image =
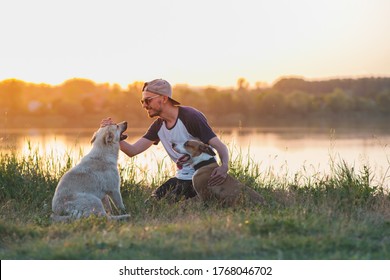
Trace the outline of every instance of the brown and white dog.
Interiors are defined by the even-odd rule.
[[[262,205],[266,204],[261,195],[252,189],[246,186],[236,179],[229,175],[227,177],[223,184],[209,187],[208,182],[213,171],[218,165],[214,157],[216,155],[210,146],[198,140],[190,140],[183,143],[173,143],[172,146],[175,151],[183,155],[179,160],[181,164],[191,164],[196,170],[192,179],[194,188],[202,201],[216,200],[224,205],[232,206],[247,199],[252,203]]]
[[[118,220],[128,219],[130,215],[125,214],[125,209],[120,191],[120,179],[118,167],[119,142],[127,137],[123,133],[127,128],[127,122],[120,123],[102,127],[94,134],[91,141],[93,146],[90,152],[81,159],[80,163],[73,167],[63,175],[58,184],[52,202],[52,220],[58,222],[64,222],[92,215],[105,216],[109,219]],[[110,215],[112,211],[109,197],[122,214],[116,216]]]

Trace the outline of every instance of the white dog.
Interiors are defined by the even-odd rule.
[[[55,221],[66,221],[92,215],[103,216],[116,220],[127,219],[130,215],[125,214],[125,209],[120,191],[120,178],[118,168],[119,142],[128,136],[122,134],[127,128],[127,121],[122,123],[101,127],[93,136],[91,142],[93,145],[91,151],[81,159],[80,163],[65,173],[58,183],[52,202],[52,219]],[[114,216],[109,214],[111,211],[111,205],[108,197],[110,197],[117,208],[123,215]]]

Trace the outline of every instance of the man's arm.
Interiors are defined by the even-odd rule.
[[[229,152],[225,144],[221,142],[221,141],[218,137],[214,137],[207,143],[217,150],[219,157],[221,161],[221,166],[218,167],[214,169],[213,173],[211,175],[209,182],[208,182],[210,186],[218,185],[222,184],[225,180],[226,179],[229,165]]]
[[[131,144],[125,141],[121,141],[120,144],[120,148],[122,152],[123,152],[130,157],[132,157],[148,149],[153,143],[153,141],[151,141],[145,138],[140,138],[138,141],[133,144]]]
[[[151,141],[145,138],[140,138],[136,143],[132,144],[129,143],[125,141],[121,141],[120,144],[120,148],[122,152],[123,152],[130,157],[132,157],[148,149],[153,143],[153,141]],[[107,126],[108,125],[115,124],[111,118],[106,118],[101,121],[101,127]]]

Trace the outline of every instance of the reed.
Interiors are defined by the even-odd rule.
[[[305,173],[305,168],[291,177],[277,174],[271,167],[264,170],[250,158],[250,152],[230,147],[231,158],[230,173],[263,195],[268,203],[265,207],[257,207],[244,205],[233,208],[224,208],[219,205],[182,202],[171,204],[164,200],[147,204],[143,203],[155,188],[173,173],[168,162],[157,162],[157,173],[151,175],[146,166],[138,166],[134,160],[130,159],[120,166],[121,188],[125,204],[132,217],[130,222],[112,222],[102,218],[92,217],[66,224],[52,224],[50,220],[52,196],[59,179],[78,160],[71,157],[69,153],[59,159],[53,152],[43,156],[34,148],[30,148],[30,154],[23,156],[14,153],[0,154],[0,259],[389,259],[390,209],[390,197],[386,186],[373,182],[369,166],[357,171],[343,161],[333,161],[331,174],[316,173],[312,175]]]

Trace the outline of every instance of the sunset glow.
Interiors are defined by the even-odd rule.
[[[176,84],[234,86],[238,78],[244,77],[253,85],[259,81],[271,84],[281,76],[301,76],[311,79],[318,79],[338,77],[390,76],[390,19],[390,0],[321,0],[317,1],[301,0],[252,1],[248,0],[216,1],[201,0],[193,1],[170,0],[164,1],[147,0],[143,1],[91,1],[5,0],[0,2],[0,80],[15,78],[31,82],[58,84],[70,78],[77,77],[87,78],[99,82],[119,83],[124,86],[137,80],[142,81],[162,77]]]

